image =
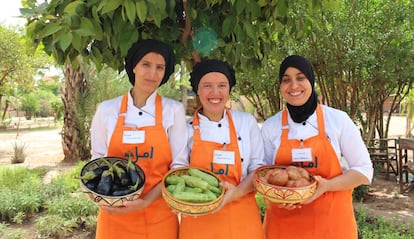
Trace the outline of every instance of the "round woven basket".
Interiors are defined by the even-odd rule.
[[[145,175],[142,169],[138,165],[134,164],[140,180],[137,190],[129,194],[124,195],[120,196],[113,196],[103,195],[96,192],[92,190],[85,185],[86,181],[82,179],[80,181],[80,185],[82,190],[91,200],[99,205],[114,206],[122,206],[124,201],[130,201],[135,200],[139,198],[143,190],[145,181]],[[102,158],[98,158],[88,162],[83,166],[80,172],[80,176],[83,176],[86,172],[91,171],[101,166],[106,165]],[[128,161],[122,158],[112,157],[102,157],[112,164],[119,162],[126,167]]]
[[[264,178],[268,170],[272,170],[276,168],[286,168],[281,166],[271,165],[259,167],[255,170],[254,181],[254,185],[257,192],[265,198],[272,202],[277,203],[287,203],[291,204],[300,203],[310,198],[313,194],[317,188],[317,184],[311,175],[312,184],[302,187],[288,187],[273,185],[266,182]]]
[[[165,180],[169,175],[176,175],[178,176],[186,174],[187,176],[189,167],[180,167],[182,168],[173,169],[168,172],[164,177],[162,183],[162,195],[164,199],[167,203],[176,213],[188,215],[193,216],[197,216],[206,214],[212,211],[217,208],[223,199],[224,194],[225,190],[223,189],[221,190],[221,194],[214,200],[210,202],[202,203],[195,203],[183,201],[178,199],[174,198],[171,194],[166,188],[168,186]],[[196,168],[215,177],[219,179],[218,177],[209,171],[201,168],[193,167],[191,168]]]

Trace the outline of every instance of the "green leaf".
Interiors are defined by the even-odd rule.
[[[244,10],[246,5],[245,6],[245,1],[242,1],[240,0],[235,2],[235,7],[237,15],[240,15],[243,11]]]
[[[59,41],[60,46],[63,51],[65,51],[71,43],[71,42],[73,38],[72,34],[69,32],[68,32],[62,36]]]
[[[237,41],[243,41],[245,39],[245,35],[243,31],[241,26],[240,25],[236,25],[235,28],[235,30]]]
[[[157,11],[158,12],[153,12],[151,15],[153,16],[154,22],[157,27],[160,28],[162,19],[160,18],[162,18],[161,14]]]
[[[117,0],[109,0],[105,1],[102,1],[100,5],[101,6],[103,5],[101,12],[103,14],[114,11],[116,9],[121,5],[121,2]]]
[[[228,36],[233,30],[235,25],[236,25],[236,17],[232,15],[230,15],[223,21],[223,25],[222,30],[224,36]]]
[[[125,3],[124,7],[128,20],[132,23],[136,22],[135,21],[136,15],[136,7],[134,1],[129,1],[127,0]]]
[[[50,23],[46,25],[44,29],[40,32],[40,38],[44,38],[53,34],[62,29],[62,26],[59,25],[55,23]]]
[[[80,36],[76,31],[72,31],[72,38],[73,36],[72,43],[73,47],[79,51],[80,52],[84,47],[81,41],[81,37]]]
[[[81,19],[80,29],[76,30],[81,36],[93,36],[95,31],[95,29],[94,25],[91,21],[90,19],[83,17]]]
[[[103,37],[103,33],[102,26],[99,21],[98,21],[94,19],[90,19],[93,26],[94,34],[94,38],[98,40],[102,40]]]
[[[76,14],[76,10],[78,6],[84,4],[84,1],[74,1],[70,3],[65,7],[64,12],[70,14],[70,15],[74,15]]]
[[[248,7],[249,11],[250,12],[253,19],[254,19],[258,18],[261,14],[261,9],[258,3],[257,3],[253,1],[252,1],[248,3]]]
[[[248,36],[254,40],[256,40],[257,39],[256,32],[253,26],[249,23],[245,22],[244,25],[245,30]]]
[[[260,0],[256,3],[261,7],[263,7],[267,5],[267,3],[268,5],[267,0]]]
[[[147,13],[148,11],[146,2],[143,0],[138,0],[136,3],[136,10],[138,17],[142,23],[145,22],[147,15]]]

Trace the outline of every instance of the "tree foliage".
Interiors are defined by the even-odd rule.
[[[107,66],[122,72],[124,67],[124,58],[130,46],[138,39],[157,38],[173,46],[180,64],[187,64],[188,68],[202,58],[218,58],[230,62],[236,69],[239,82],[237,89],[239,93],[244,94],[255,107],[257,115],[264,119],[279,110],[282,104],[278,91],[278,64],[288,54],[303,54],[312,60],[318,75],[318,90],[324,103],[347,111],[354,120],[359,121],[367,134],[380,123],[381,103],[393,93],[403,98],[406,92],[397,89],[411,89],[412,78],[407,74],[412,57],[412,6],[411,1],[367,0],[362,1],[316,0],[257,0],[167,0],[163,1],[149,0],[54,0],[38,3],[34,0],[26,0],[22,14],[27,18],[27,34],[60,64],[65,64],[65,118],[71,119],[64,123],[70,125],[75,111],[69,102],[76,102],[88,87],[79,62],[91,62],[100,70]],[[80,128],[74,125],[64,130],[64,134],[76,135]]]

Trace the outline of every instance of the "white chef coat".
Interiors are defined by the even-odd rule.
[[[115,128],[119,113],[122,99],[122,96],[104,101],[98,107],[93,119],[91,127],[91,137],[92,159],[107,156],[107,152],[112,135]],[[185,113],[184,107],[182,103],[168,98],[162,97],[162,106],[163,126],[167,134],[170,144],[172,155],[172,159],[182,161],[187,159],[188,155],[186,146],[187,132]],[[127,126],[138,127],[151,126],[155,125],[155,107],[156,91],[149,96],[144,107],[139,108],[134,105],[130,91],[128,95],[127,110],[124,124]]]
[[[351,119],[346,112],[323,105],[321,105],[323,111],[325,126],[325,130],[330,142],[334,149],[338,157],[343,171],[351,169],[361,173],[371,182],[373,175],[373,168],[369,153],[358,128]],[[281,140],[282,130],[282,110],[265,121],[262,126],[261,133],[263,138],[266,164],[273,164]],[[318,128],[316,111],[307,119],[305,124],[301,123],[295,123],[289,115],[288,120],[289,130],[288,139],[306,139],[318,134]]]
[[[238,145],[242,160],[242,180],[249,174],[254,171],[258,167],[264,165],[263,156],[264,158],[263,145],[260,133],[260,129],[256,120],[251,114],[235,110],[230,110],[238,140]],[[200,121],[200,134],[202,140],[220,143],[230,143],[230,132],[227,113],[224,109],[224,114],[222,119],[219,122],[211,121],[206,117],[200,113],[198,114]],[[187,147],[190,156],[193,143],[193,135],[192,118],[190,118],[187,123],[188,133],[188,142]],[[189,163],[187,159],[186,161],[175,161],[173,167],[188,166]]]

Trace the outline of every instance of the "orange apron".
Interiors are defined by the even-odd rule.
[[[181,218],[179,237],[181,239],[253,239],[264,239],[264,234],[258,207],[255,200],[254,191],[239,199],[228,204],[219,211],[215,213],[196,217],[187,216]],[[201,140],[199,125],[198,109],[194,115],[193,121],[194,139],[190,160],[190,166],[200,167],[215,172],[221,180],[225,180],[235,185],[239,185],[242,175],[242,164],[237,141],[237,136],[230,111],[226,109],[228,117],[230,129],[230,143],[225,145],[214,142]],[[227,164],[217,164],[213,163],[214,150],[223,150],[235,152],[235,164],[231,165]]]
[[[294,210],[280,209],[274,204],[270,203],[266,211],[264,225],[267,239],[293,238],[308,239],[321,239],[325,238],[346,239],[357,238],[357,227],[352,204],[352,195],[353,189],[341,191],[327,192],[311,203]],[[303,141],[294,139],[288,140],[288,114],[286,109],[282,112],[282,126],[283,124],[281,143],[275,159],[274,164],[281,165],[291,165],[301,166],[307,169],[309,173],[329,179],[342,174],[342,170],[338,158],[325,133],[325,129],[322,109],[319,104],[316,110],[319,131],[317,135]],[[291,153],[293,148],[299,148],[302,147],[311,148],[313,162],[292,163],[292,157]]]
[[[156,124],[153,126],[149,126],[138,128],[124,126],[125,114],[127,110],[128,93],[123,96],[120,112],[115,129],[110,142],[108,152],[108,156],[112,156],[128,158],[128,155],[132,155],[133,160],[138,160],[137,164],[144,170],[146,178],[143,193],[141,197],[145,196],[152,188],[162,181],[163,176],[169,169],[172,159],[172,155],[168,139],[162,124],[162,106],[161,97],[157,94],[156,101]],[[99,211],[96,238],[99,239],[122,238],[147,239],[176,239],[178,234],[178,218],[167,205],[161,196],[148,207],[142,210],[130,213],[118,215],[111,215],[102,210]],[[145,130],[145,142],[140,144],[123,144],[123,132],[127,130]]]

